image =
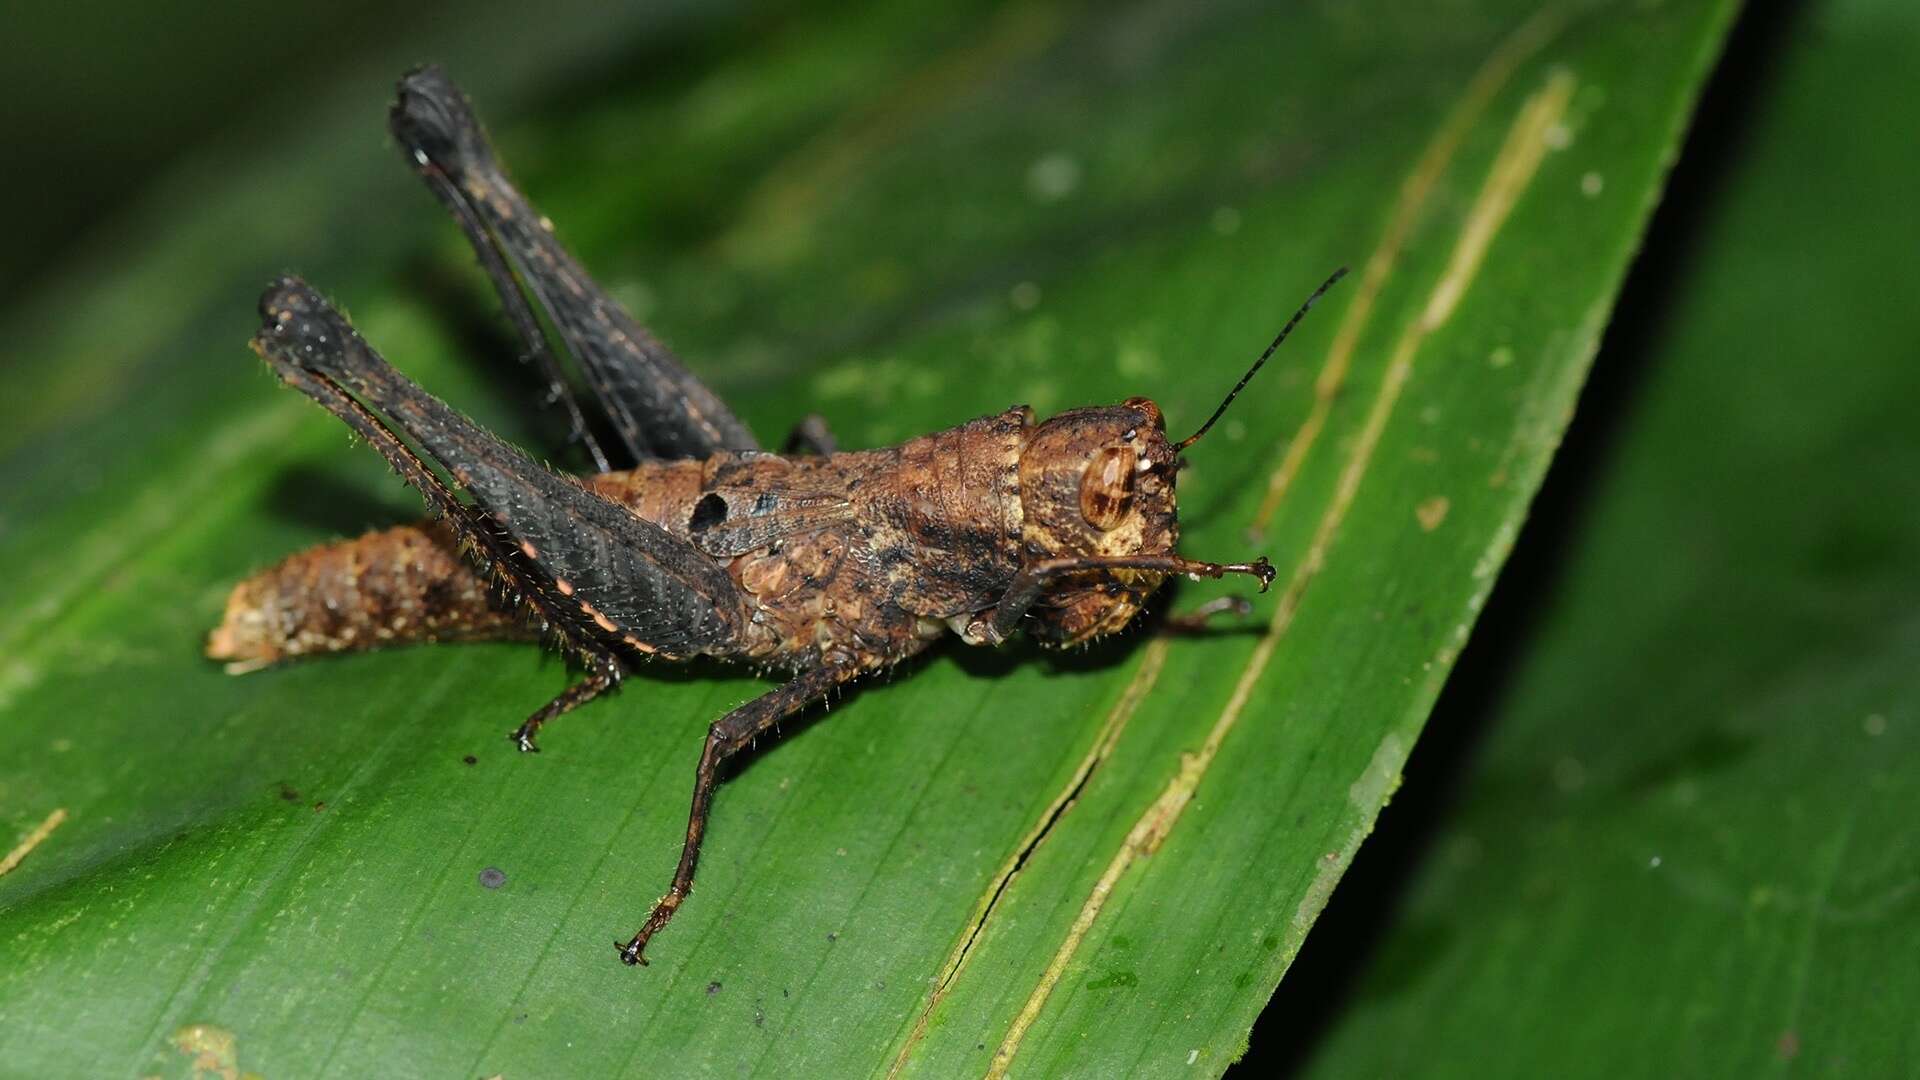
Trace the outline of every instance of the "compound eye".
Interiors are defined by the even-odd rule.
[[[1135,453],[1129,448],[1111,447],[1098,452],[1084,473],[1080,491],[1080,507],[1084,520],[1102,532],[1117,528],[1128,514],[1132,491]]]

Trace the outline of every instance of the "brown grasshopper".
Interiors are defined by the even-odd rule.
[[[550,638],[585,666],[585,678],[530,715],[510,736],[526,752],[544,723],[614,688],[638,660],[708,656],[791,672],[791,680],[712,723],[698,764],[684,846],[668,891],[618,953],[627,964],[645,964],[644,948],[689,895],[720,766],[773,726],[855,678],[908,659],[951,631],[970,645],[995,645],[1020,628],[1049,644],[1069,645],[1123,629],[1169,575],[1253,575],[1264,591],[1275,573],[1266,559],[1220,565],[1178,555],[1175,492],[1179,455],[1205,433],[1335,277],[1312,296],[1197,433],[1172,444],[1157,406],[1146,398],[1067,411],[1039,424],[1024,405],[884,449],[838,453],[823,425],[803,422],[784,455],[765,452],[731,411],[589,277],[509,180],[460,90],[431,66],[403,77],[389,123],[405,157],[462,227],[524,344],[599,470],[583,479],[552,472],[429,394],[385,362],[323,298],[296,277],[279,280],[260,299],[263,326],[251,345],[279,377],[343,420],[420,492],[437,519],[308,549],[236,585],[205,651],[240,672],[298,656],[432,640]],[[616,471],[586,424],[522,287],[551,318],[634,467]],[[447,472],[449,485],[402,436]]]

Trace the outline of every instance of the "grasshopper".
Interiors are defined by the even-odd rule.
[[[1175,492],[1180,455],[1206,432],[1338,273],[1308,300],[1195,435],[1170,443],[1160,409],[1146,398],[1066,411],[1040,423],[1024,405],[886,448],[841,453],[821,422],[802,422],[782,454],[766,452],[729,408],[596,284],[507,177],[464,94],[436,67],[408,72],[390,109],[390,128],[408,162],[461,226],[526,349],[598,471],[582,478],[553,471],[469,420],[394,369],[313,289],[293,276],[276,281],[259,301],[263,325],[250,344],[278,377],[345,422],[422,495],[435,519],[302,551],[234,586],[205,652],[238,673],[297,657],[435,640],[545,638],[579,661],[585,677],[527,717],[510,738],[528,752],[545,723],[614,689],[639,661],[711,657],[789,673],[788,681],[712,722],[698,762],[684,845],[668,889],[634,935],[615,944],[625,964],[646,964],[646,945],[688,899],[721,766],[772,727],[859,677],[897,664],[952,632],[969,645],[996,645],[1020,629],[1053,646],[1079,643],[1127,627],[1168,576],[1252,575],[1264,591],[1275,573],[1268,560],[1213,564],[1178,555]],[[587,423],[532,306],[551,319],[632,467],[617,470]],[[1214,603],[1188,619],[1194,623],[1227,606]]]

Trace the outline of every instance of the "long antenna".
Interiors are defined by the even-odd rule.
[[[1227,395],[1212,415],[1195,433],[1171,447],[1176,455],[1200,439],[1224,413],[1228,406],[1273,354],[1306,314],[1325,293],[1348,273],[1348,267],[1341,267],[1334,272],[1301,306],[1282,328],[1276,337]]]

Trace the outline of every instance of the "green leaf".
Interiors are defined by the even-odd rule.
[[[1270,553],[1282,574],[1244,631],[1175,638],[1147,630],[1074,654],[945,648],[766,747],[720,791],[694,896],[636,972],[611,955],[667,880],[704,724],[766,684],[711,668],[644,671],[615,699],[557,722],[537,760],[511,755],[502,734],[568,680],[562,665],[528,647],[474,644],[339,658],[234,678],[197,655],[232,580],[300,546],[418,513],[373,458],[245,355],[255,290],[291,266],[346,303],[368,339],[430,387],[523,444],[555,445],[466,254],[378,136],[385,81],[353,69],[308,109],[253,133],[245,160],[211,157],[158,186],[125,242],[0,325],[31,359],[0,407],[5,555],[19,582],[0,628],[0,823],[23,835],[58,807],[68,816],[0,882],[0,1060],[22,1073],[185,1072],[205,1064],[270,1075],[1066,1072],[1224,1070],[1374,821],[1495,577],[1562,429],[1732,3],[1698,0],[1412,9],[1402,5],[867,8],[831,18],[698,18],[521,40],[504,15],[472,22],[438,54],[475,94],[521,180],[567,241],[770,439],[813,408],[852,446],[886,443],[1025,400],[1042,412],[1145,393],[1181,428],[1201,420],[1299,299],[1340,262],[1356,269],[1192,456],[1182,487],[1185,550],[1205,558]],[[1183,584],[1165,602],[1182,608],[1221,592]]]
[[[1295,973],[1331,974],[1370,956],[1312,1055],[1312,1075],[1551,1076],[1913,1076],[1920,1063],[1914,930],[1920,925],[1920,844],[1912,827],[1920,796],[1912,763],[1920,749],[1920,563],[1920,447],[1913,416],[1920,394],[1920,311],[1886,287],[1920,248],[1906,118],[1920,95],[1920,20],[1913,6],[1888,0],[1832,0],[1772,13],[1740,38],[1739,76],[1716,88],[1711,153],[1687,163],[1686,198],[1667,215],[1620,341],[1601,354],[1626,368],[1605,397],[1621,405],[1605,425],[1576,432],[1582,458],[1520,577],[1493,600],[1518,628],[1462,668],[1470,690],[1435,725],[1487,727],[1450,806],[1417,805],[1446,821],[1426,843],[1396,842],[1378,854],[1419,866],[1367,955],[1365,923],[1324,924]],[[1394,874],[1383,864],[1365,876],[1390,889]]]

